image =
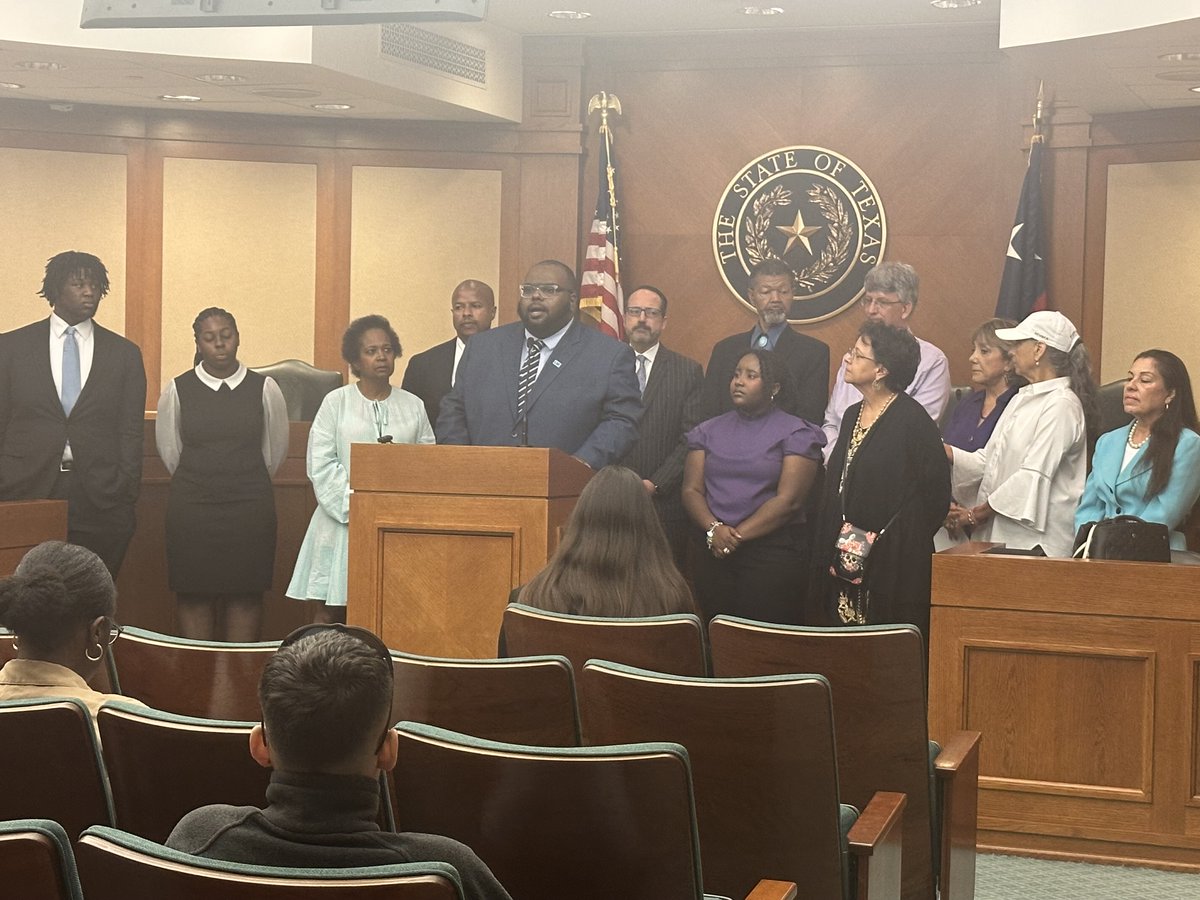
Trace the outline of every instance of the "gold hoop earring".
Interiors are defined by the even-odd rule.
[[[105,652],[105,647],[101,644],[96,644],[95,646],[98,651],[97,656],[92,656],[90,647],[85,652],[85,656],[89,661],[96,662],[100,661],[103,657]]]

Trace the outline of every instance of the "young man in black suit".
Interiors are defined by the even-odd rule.
[[[449,392],[453,385],[457,368],[467,342],[473,335],[491,328],[496,312],[493,289],[485,283],[468,278],[453,290],[451,309],[456,337],[413,356],[409,361],[403,378],[402,389],[414,394],[424,401],[431,426],[436,424],[442,398]]]
[[[146,380],[141,353],[135,344],[92,321],[100,302],[109,290],[108,272],[95,255],[68,250],[49,259],[40,293],[52,307],[51,317],[0,336],[0,500],[59,499],[68,500],[68,541],[94,550],[116,576],[134,530],[134,506],[140,489]]]
[[[687,450],[685,435],[700,419],[700,395],[704,373],[699,363],[663,346],[660,341],[667,317],[668,301],[662,291],[646,284],[635,289],[626,299],[625,326],[628,341],[635,354],[636,370],[642,392],[643,415],[639,425],[637,442],[620,462],[641,476],[654,504],[678,565],[684,566],[688,521],[680,500],[683,465]]]
[[[733,409],[729,391],[730,379],[739,359],[753,346],[773,350],[783,359],[793,380],[792,396],[798,401],[785,411],[818,425],[822,423],[829,394],[829,347],[821,341],[795,331],[788,325],[787,316],[793,300],[794,287],[792,270],[784,263],[771,258],[758,265],[750,275],[750,296],[759,316],[753,330],[723,339],[715,345],[706,372],[702,402],[703,418],[710,418]]]

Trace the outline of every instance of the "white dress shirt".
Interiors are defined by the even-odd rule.
[[[562,329],[545,338],[541,338],[543,345],[541,349],[537,371],[534,381],[540,376],[542,370],[549,359],[558,343],[576,319],[572,318]],[[528,350],[528,339],[537,337],[525,329],[525,340],[522,345],[520,359],[518,365],[518,371],[524,363]]]
[[[465,342],[460,338],[456,338],[455,349],[451,379],[451,388],[455,384],[457,369],[466,346]]]

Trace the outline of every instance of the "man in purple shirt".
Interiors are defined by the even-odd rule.
[[[919,278],[913,266],[898,262],[883,262],[869,271],[864,281],[864,293],[860,301],[867,319],[910,331],[909,320],[917,305]],[[948,362],[944,353],[934,345],[917,337],[920,353],[920,360],[916,374],[906,393],[918,401],[936,423],[940,420],[948,399],[950,384]],[[826,411],[823,427],[827,440],[824,453],[827,463],[837,442],[845,410],[861,399],[861,394],[843,380],[847,362],[843,357]]]

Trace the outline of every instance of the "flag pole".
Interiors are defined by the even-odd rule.
[[[598,111],[600,115],[599,135],[601,139],[600,148],[599,194],[594,218],[588,236],[587,250],[580,282],[580,311],[594,320],[600,330],[620,340],[624,339],[623,303],[619,267],[619,216],[616,184],[617,178],[612,153],[613,140],[609,120],[610,115],[620,116],[622,112],[620,100],[613,94],[601,91],[590,98],[587,108],[587,117]]]
[[[1033,119],[1033,134],[1031,140],[1031,144],[1044,142],[1043,128],[1045,123],[1044,116],[1044,81],[1039,81],[1039,86],[1036,101],[1035,113]]]

